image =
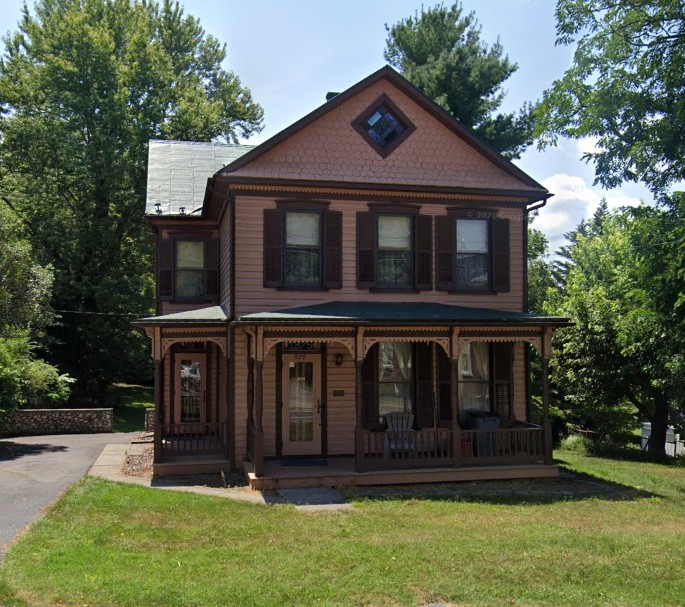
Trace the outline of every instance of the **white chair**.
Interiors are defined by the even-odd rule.
[[[415,452],[415,442],[413,428],[413,414],[400,412],[392,412],[385,415],[385,419],[387,427],[386,434],[384,438],[384,459],[390,459],[394,453],[398,453],[409,456]]]

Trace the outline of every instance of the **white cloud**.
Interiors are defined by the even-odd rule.
[[[599,137],[593,136],[578,139],[575,143],[577,152],[582,155],[587,154],[591,154],[600,151],[601,149],[598,145]]]
[[[627,195],[620,190],[604,191],[593,189],[585,180],[580,177],[563,173],[559,173],[544,179],[542,183],[554,196],[548,200],[546,206],[541,209],[538,216],[534,221],[533,226],[542,231],[548,238],[551,252],[556,251],[564,242],[563,234],[571,231],[584,219],[590,218],[596,211],[602,198],[606,198],[608,209],[614,209],[626,206],[637,206],[641,203],[640,199]]]

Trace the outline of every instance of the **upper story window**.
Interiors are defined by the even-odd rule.
[[[485,293],[508,292],[510,288],[510,221],[490,213],[491,217],[484,219],[473,218],[474,213],[461,210],[448,211],[448,215],[436,217],[436,281],[438,290],[461,292],[480,292]]]
[[[412,218],[408,216],[386,215],[378,215],[378,247],[377,264],[378,286],[389,288],[395,287],[400,288],[412,288],[413,242]]]
[[[430,290],[432,286],[432,218],[418,213],[419,207],[409,205],[399,206],[379,205],[369,205],[372,212],[357,212],[357,287],[362,288],[370,288],[382,290]]]
[[[403,141],[416,129],[409,120],[387,95],[383,94],[358,118],[351,124],[373,148],[384,158],[388,156]]]
[[[217,301],[219,296],[219,241],[210,233],[172,233],[159,239],[157,245],[158,296],[161,301],[209,302]]]
[[[175,265],[176,271],[175,290],[177,299],[190,299],[203,297],[205,293],[205,243],[202,241],[192,241],[178,240],[176,243],[176,261]]]
[[[456,269],[457,273],[456,286],[458,290],[488,290],[490,286],[490,232],[488,220],[468,219],[456,219]]]
[[[284,285],[288,287],[316,287],[321,286],[321,214],[317,212],[293,212],[285,212],[285,268]]]
[[[328,202],[311,202],[285,201],[278,204],[278,208],[264,210],[264,253],[263,262],[265,287],[296,289],[317,289],[340,288],[342,284],[342,213],[328,210]]]

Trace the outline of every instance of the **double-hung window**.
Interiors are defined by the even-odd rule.
[[[207,302],[216,302],[219,298],[219,242],[213,233],[171,233],[157,240],[157,279],[158,297],[160,301]]]
[[[202,241],[176,240],[176,257],[175,261],[176,275],[175,279],[176,295],[176,299],[196,299],[204,297],[205,293],[205,243]]]
[[[338,211],[330,211],[328,202],[300,201],[282,201],[277,204],[277,208],[264,209],[263,252],[263,265],[264,287],[301,290],[338,288],[342,287],[342,213]]]
[[[383,423],[386,415],[391,412],[412,413],[414,401],[412,365],[412,343],[382,342],[378,344],[378,402],[379,422]]]
[[[456,290],[475,290],[484,291],[490,289],[490,236],[489,221],[481,219],[456,219]]]
[[[391,291],[428,290],[432,289],[432,251],[433,229],[432,216],[419,214],[420,207],[413,205],[401,205],[369,204],[370,212],[357,212],[357,287]]]

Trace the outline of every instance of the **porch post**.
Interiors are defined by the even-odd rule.
[[[254,472],[256,476],[261,476],[263,472],[264,455],[263,444],[262,416],[263,404],[263,384],[262,379],[263,361],[258,359],[255,363],[256,372],[255,399],[255,416],[254,433],[253,454]]]
[[[247,362],[247,426],[248,430],[254,427],[254,418],[253,414],[254,406],[254,358],[250,356]]]
[[[551,465],[553,461],[552,452],[552,436],[551,425],[549,421],[549,371],[548,367],[551,350],[551,339],[552,331],[550,327],[546,327],[541,342],[542,376],[543,425],[543,434],[544,464]]]
[[[164,375],[163,360],[157,358],[154,362],[154,394],[155,412],[154,435],[154,442],[153,457],[154,463],[159,463],[162,459],[162,432],[164,421],[164,400],[163,396],[164,392],[163,387]]]
[[[452,327],[451,334],[450,361],[450,396],[451,420],[453,467],[460,467],[462,454],[461,435],[458,417],[458,359],[459,355],[458,340],[459,329],[456,327]]]
[[[362,369],[364,357],[363,340],[363,328],[358,327],[355,342],[356,346],[355,351],[355,400],[356,414],[355,437],[355,471],[360,472],[364,471],[364,437],[362,407]]]

